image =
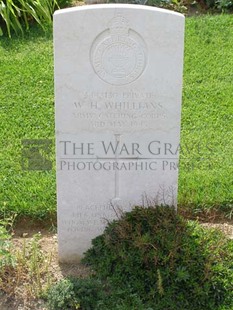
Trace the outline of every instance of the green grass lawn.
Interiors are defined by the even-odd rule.
[[[53,83],[53,60],[52,37],[51,33],[45,36],[40,30],[34,29],[30,36],[20,39],[1,39],[0,48],[0,57],[1,61],[0,72],[1,79],[0,90],[0,139],[1,151],[0,160],[1,164],[0,177],[0,197],[1,207],[5,206],[5,210],[13,210],[21,214],[39,217],[55,212],[56,204],[55,168],[51,171],[28,171],[21,168],[22,139],[54,139],[54,106]]]
[[[229,215],[232,209],[233,201],[233,171],[232,166],[233,148],[232,144],[233,136],[233,68],[233,19],[231,15],[212,16],[186,18],[184,84],[182,118],[181,153],[179,181],[179,207],[191,207],[195,210],[217,207]],[[6,38],[0,38],[0,161],[1,165],[0,174],[0,206],[2,211],[13,210],[20,214],[43,218],[55,213],[56,207],[55,163],[54,147],[52,153],[53,167],[52,171],[31,171],[23,170],[21,166],[22,158],[22,139],[50,139],[54,142],[53,50],[51,32],[45,34],[36,28],[22,39],[16,38],[10,40]]]
[[[229,214],[232,210],[233,204],[233,168],[232,164],[233,156],[233,98],[233,19],[231,15],[220,15],[216,16],[206,16],[186,19],[185,59],[184,68],[184,84],[182,114],[182,123],[181,142],[184,147],[184,151],[181,157],[179,183],[179,202],[180,206],[192,206],[197,210],[204,207],[218,207]]]

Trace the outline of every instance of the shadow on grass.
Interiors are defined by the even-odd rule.
[[[39,40],[42,42],[47,42],[51,41],[52,37],[52,26],[46,26],[43,30],[39,25],[35,24],[28,29],[24,28],[24,34],[18,33],[19,34],[13,33],[12,32],[12,36],[10,39],[7,35],[7,33],[4,29],[4,34],[0,39],[0,47],[4,48],[5,50],[9,51],[18,46],[18,45],[22,45],[21,46],[26,44],[35,42]]]

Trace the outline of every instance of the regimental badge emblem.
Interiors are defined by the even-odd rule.
[[[131,83],[139,78],[142,74],[146,66],[147,59],[147,51],[145,43],[142,37],[137,32],[130,28],[128,20],[120,14],[118,14],[110,21],[109,28],[104,31],[97,36],[92,45],[90,53],[90,57],[93,68],[98,77],[107,83],[113,85],[125,85]]]

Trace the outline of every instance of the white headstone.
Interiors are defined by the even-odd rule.
[[[79,7],[57,11],[54,17],[56,120],[57,157],[57,187],[59,255],[60,261],[77,261],[89,247],[92,239],[102,232],[106,224],[106,219],[111,219],[115,217],[114,207],[119,206],[124,210],[129,210],[132,206],[141,205],[144,199],[154,200],[158,204],[176,205],[178,174],[178,150],[180,134],[183,52],[184,18],[181,14],[161,9],[137,5],[111,4]]]

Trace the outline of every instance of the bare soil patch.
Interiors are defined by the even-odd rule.
[[[32,240],[34,235],[39,234],[41,235],[39,242],[40,249],[46,259],[51,258],[49,265],[48,271],[51,275],[51,280],[54,284],[63,278],[70,276],[78,277],[79,278],[83,278],[91,274],[90,269],[80,263],[72,264],[66,264],[58,262],[58,249],[57,234],[47,229],[46,225],[40,229],[37,224],[34,223],[34,228],[32,224],[25,225],[21,225],[18,223],[14,233],[13,239],[12,239],[15,250],[22,251],[25,246],[29,244]],[[41,299],[34,299],[29,296],[24,285],[28,283],[19,283],[18,286],[13,294],[0,294],[0,310],[47,310],[45,302]]]

